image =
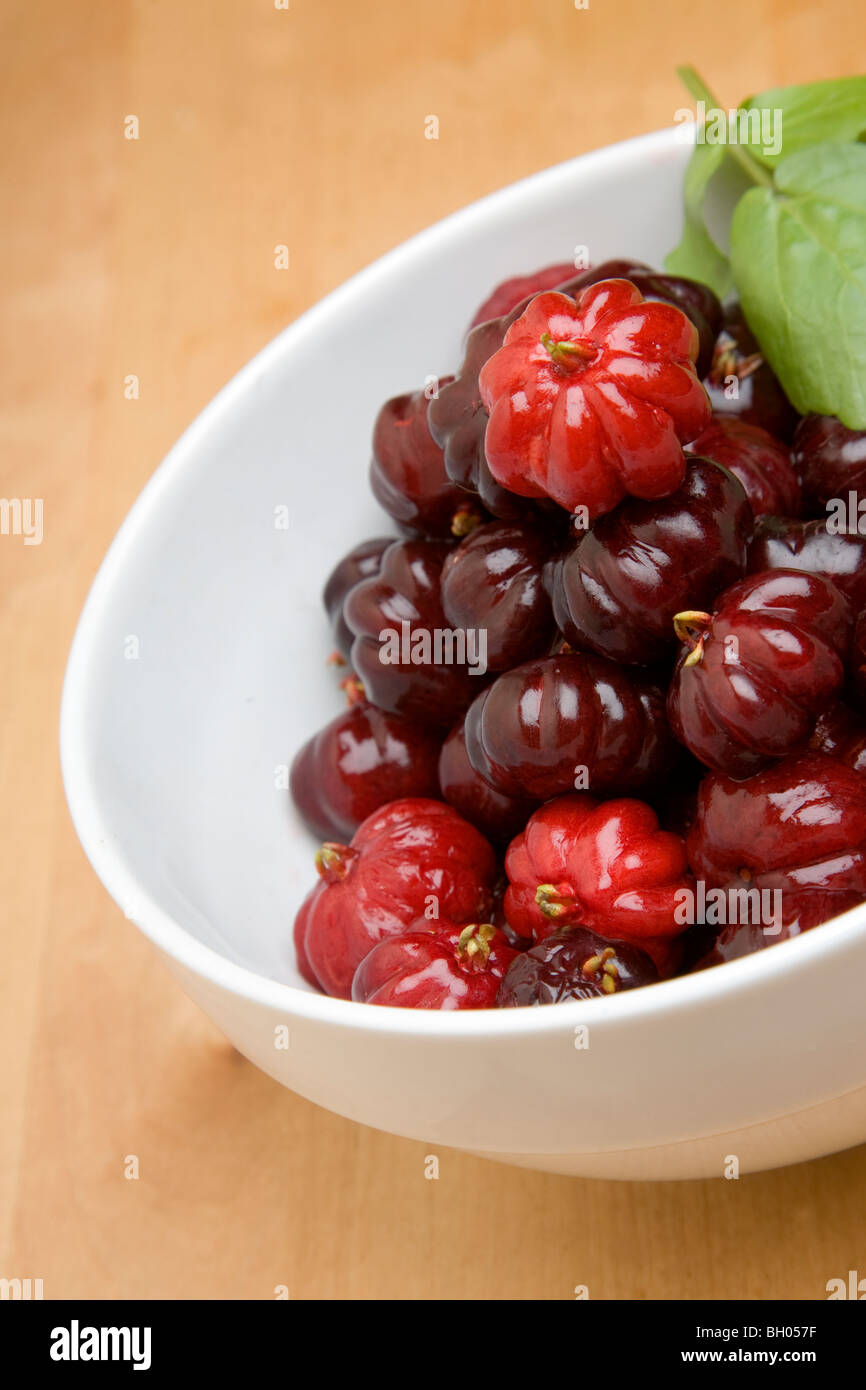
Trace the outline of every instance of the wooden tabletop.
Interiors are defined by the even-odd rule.
[[[289,1094],[242,1059],[186,998],[94,878],[70,825],[59,778],[56,731],[62,674],[77,616],[99,561],[130,505],[172,441],[229,376],[298,313],[367,262],[446,213],[522,175],[602,144],[668,124],[683,101],[673,65],[694,61],[726,105],[767,86],[853,72],[865,46],[863,11],[849,0],[730,0],[722,7],[671,0],[594,0],[580,11],[570,0],[289,0],[96,0],[45,7],[7,0],[2,19],[3,323],[0,494],[44,500],[43,543],[0,535],[0,591],[3,966],[0,993],[0,1276],[43,1278],[46,1297],[270,1298],[281,1284],[296,1298],[571,1298],[580,1283],[596,1298],[823,1298],[827,1279],[866,1268],[866,1147],[797,1168],[727,1181],[636,1185],[567,1180],[443,1153],[438,1182],[424,1180],[425,1146],[363,1129]],[[275,245],[290,247],[290,270],[274,269]],[[439,116],[439,141],[424,140],[426,116]],[[139,1180],[124,1178],[125,1159],[138,1155]]]

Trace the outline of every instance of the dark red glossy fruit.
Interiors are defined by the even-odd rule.
[[[486,668],[477,633],[455,634],[443,611],[440,594],[441,572],[450,548],[444,541],[416,540],[393,543],[384,554],[379,575],[356,585],[344,601],[344,615],[355,636],[350,658],[369,699],[380,708],[439,726],[452,724],[476,695]]]
[[[485,454],[493,477],[504,487],[525,497],[549,498],[568,511],[583,509],[590,520],[612,509],[627,493],[648,499],[665,496],[681,485],[685,471],[682,444],[695,437],[709,421],[709,403],[693,368],[699,342],[694,324],[678,309],[667,303],[645,301],[629,280],[605,280],[584,289],[576,300],[552,291],[537,296],[506,332],[502,348],[482,366],[479,381],[482,399],[490,416],[485,437]]]
[[[814,751],[822,752],[845,763],[859,772],[866,773],[866,722],[847,705],[840,701],[821,714],[816,723],[809,745]]]
[[[320,880],[300,909],[295,929],[300,965],[308,970],[325,993],[348,999],[355,970],[374,945],[383,938],[400,934],[420,918],[446,918],[456,923],[488,920],[497,865],[491,848],[483,836],[443,802],[416,798],[392,801],[363,822],[349,846],[325,843],[316,858]]]
[[[539,292],[559,287],[574,277],[576,272],[573,262],[549,265],[528,275],[509,278],[498,285],[477,310],[470,325],[470,329],[507,314],[518,305]]]
[[[426,726],[361,702],[341,712],[299,750],[291,766],[290,787],[293,800],[310,829],[322,839],[349,838],[367,817],[392,800],[409,797],[439,797],[438,769],[441,735]]]
[[[501,346],[507,326],[519,316],[522,304],[507,316],[478,325],[468,336],[463,364],[454,380],[440,390],[428,405],[428,422],[432,436],[442,448],[447,472],[451,479],[470,493],[479,497],[482,504],[494,517],[506,520],[524,520],[531,508],[527,501],[508,492],[495,481],[488,467],[484,450],[484,441],[488,417],[480,395],[479,374],[484,364]]]
[[[488,838],[498,842],[507,842],[522,829],[538,801],[512,798],[496,790],[471,766],[466,752],[464,728],[461,720],[451,731],[442,746],[439,761],[438,773],[442,797]]]
[[[741,481],[755,516],[771,513],[791,517],[799,516],[802,508],[800,485],[790,460],[788,449],[765,430],[738,417],[718,414],[688,447],[689,452],[712,459],[730,470]]]
[[[695,606],[709,604],[718,593],[742,575],[754,518],[741,485],[728,470],[709,460],[696,458],[689,460],[685,481],[677,491],[661,501],[647,502],[629,499],[583,534],[571,551],[550,566],[547,577],[558,627],[571,645],[626,663],[653,664],[675,646],[673,619],[696,592]]]
[[[585,792],[552,800],[538,809],[508,849],[505,865],[510,884],[504,903],[507,919],[517,931],[542,940],[560,926],[586,926],[608,939],[636,942],[651,956],[661,973],[670,973],[676,957],[672,939],[682,933],[687,919],[682,907],[693,890],[687,867],[685,844],[681,837],[660,829],[657,816],[650,806],[629,798],[600,803]]]
[[[851,638],[851,615],[848,603],[833,585],[816,576],[789,570],[775,570],[748,577],[718,597],[712,614],[685,610],[676,619],[677,632],[684,644],[669,693],[667,714],[675,735],[708,767],[737,779],[747,778],[764,768],[771,759],[784,757],[806,745],[818,716],[841,690]]]
[[[779,893],[781,933],[776,922],[752,934],[761,946],[808,929],[844,911],[866,898],[866,778],[833,758],[813,751],[776,763],[742,784],[715,773],[704,779],[699,792],[697,818],[687,842],[691,870],[710,887]],[[739,947],[748,948],[749,934],[739,939]],[[726,949],[737,950],[730,941]]]
[[[757,343],[746,322],[740,304],[734,303],[725,309],[723,323],[716,342],[712,362],[703,380],[715,414],[732,415],[766,430],[777,438],[789,443],[799,417],[787,398],[777,378],[761,354]]]
[[[346,662],[349,658],[354,636],[345,621],[343,607],[346,597],[355,584],[378,573],[384,551],[395,542],[392,537],[376,538],[362,542],[346,554],[331,571],[323,592],[323,603],[331,623],[337,651]]]
[[[866,612],[861,611],[857,619],[855,627],[851,665],[856,691],[862,705],[866,707]]]
[[[627,941],[609,941],[582,926],[557,931],[535,947],[513,960],[498,990],[498,1007],[536,1006],[559,1003],[569,1000],[602,997],[656,982],[659,977],[652,960],[646,952]]]
[[[774,569],[795,569],[816,575],[835,584],[850,602],[855,613],[866,605],[866,536],[829,532],[825,520],[801,521],[781,517],[765,516],[758,520],[749,549],[747,569],[752,573]]]
[[[803,494],[808,507],[818,513],[824,513],[827,502],[833,499],[847,499],[850,490],[866,499],[866,431],[848,429],[836,417],[811,414],[804,417],[797,426],[792,447],[792,461],[802,483]]]
[[[479,526],[447,557],[442,572],[441,594],[444,613],[452,626],[479,630],[485,634],[487,668],[499,672],[550,650],[555,631],[550,601],[543,583],[543,568],[551,552],[551,542],[540,525],[500,522]]]
[[[446,539],[467,534],[483,517],[483,509],[447,476],[442,451],[431,437],[427,421],[428,399],[423,390],[393,398],[381,408],[374,427],[370,481],[373,494],[384,509],[407,532],[424,536]]]
[[[449,921],[427,922],[422,919],[404,933],[381,940],[358,966],[351,986],[354,1001],[386,1006],[433,1010],[479,1009],[495,1007],[500,984],[517,953],[507,943],[501,931],[490,923],[461,926]]]
[[[473,701],[465,720],[466,751],[471,764],[493,787],[511,797],[541,800],[586,787],[594,793],[635,791],[654,786],[676,763],[678,755],[666,723],[663,692],[650,681],[600,657],[579,653],[564,653],[526,663],[500,676]]]

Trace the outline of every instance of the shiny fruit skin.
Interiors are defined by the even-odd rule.
[[[650,681],[600,657],[579,653],[563,653],[526,663],[501,675],[473,701],[465,720],[466,751],[471,764],[493,787],[511,797],[540,801],[574,790],[579,781],[595,793],[637,791],[654,786],[675,766],[679,756],[666,724],[663,692]]]
[[[383,405],[376,420],[373,433],[373,456],[370,468],[371,489],[379,504],[407,533],[445,540],[464,533],[483,517],[482,508],[447,476],[442,451],[430,436],[427,420],[428,399],[423,390],[392,398]]]
[[[628,280],[604,280],[583,289],[577,301],[557,292],[540,293],[506,332],[502,348],[482,366],[479,381],[482,399],[489,415],[485,441],[486,460],[495,479],[506,489],[531,498],[547,497],[570,512],[585,509],[590,521],[612,509],[627,493],[649,499],[665,496],[680,487],[686,470],[682,447],[709,422],[709,404],[693,368],[698,346],[697,329],[681,311],[668,303],[647,302]]]
[[[551,649],[555,629],[550,602],[543,581],[544,566],[551,553],[551,543],[540,525],[495,522],[477,527],[446,559],[442,572],[441,593],[443,609],[451,627],[482,629],[486,634],[488,670],[500,672]]]
[[[438,774],[442,797],[460,814],[490,840],[501,843],[511,840],[523,827],[537,805],[536,801],[510,797],[492,787],[472,766],[466,753],[464,727],[461,720],[451,731],[443,743],[439,759]]]
[[[749,778],[775,758],[782,758],[806,745],[818,716],[841,690],[851,638],[851,615],[848,603],[833,585],[816,576],[797,571],[775,570],[747,577],[718,597],[712,614],[691,614],[691,635],[680,656],[669,693],[668,716],[673,733],[704,764],[735,779]]]
[[[754,518],[742,487],[731,473],[708,459],[690,458],[683,486],[657,503],[629,499],[583,534],[571,551],[547,569],[558,627],[571,645],[623,663],[652,664],[675,646],[673,616],[685,607],[702,607],[742,575]]]
[[[510,278],[500,283],[478,308],[470,325],[470,331],[479,325],[504,316],[539,292],[560,287],[575,276],[575,268],[572,262],[546,266],[530,274]]]
[[[349,999],[355,970],[373,946],[384,937],[401,934],[434,904],[439,915],[459,923],[489,920],[497,867],[493,851],[483,836],[443,802],[411,797],[390,803],[363,822],[349,846],[325,844],[316,860],[321,879],[301,906],[296,924],[299,958],[326,994]]]
[[[709,369],[712,361],[716,339],[722,325],[723,315],[722,307],[715,293],[707,286],[697,281],[656,271],[644,263],[622,259],[605,261],[595,268],[584,271],[571,283],[567,282],[560,286],[563,292],[573,295],[592,284],[605,279],[625,279],[634,284],[646,301],[671,303],[688,316],[698,330],[699,346],[696,364],[699,377],[703,377]]]
[[[866,722],[847,705],[839,701],[818,717],[809,745],[810,749],[824,753],[844,763],[861,773],[866,773]]]
[[[866,778],[838,760],[819,752],[806,752],[778,762],[742,783],[713,772],[700,785],[697,817],[687,839],[688,859],[694,874],[710,887],[780,891],[784,931],[791,935],[810,928],[846,910],[866,898]],[[772,941],[780,939],[780,934],[761,933]]]
[[[851,666],[857,695],[863,707],[866,707],[866,612],[861,611],[856,619]]]
[[[688,446],[688,451],[711,459],[725,467],[735,475],[743,486],[755,516],[774,514],[791,517],[799,516],[802,509],[801,489],[787,448],[762,428],[732,415],[716,415],[710,423]]]
[[[447,473],[456,482],[478,496],[492,516],[506,520],[523,520],[534,504],[507,491],[496,482],[489,469],[484,448],[488,416],[481,395],[478,378],[483,366],[502,345],[507,330],[521,316],[533,296],[529,295],[500,318],[481,323],[468,334],[463,362],[454,380],[442,387],[427,409],[431,433],[444,452]],[[704,355],[705,342],[711,350],[721,313],[717,299],[707,287],[683,278],[661,275],[639,262],[616,260],[576,274],[558,286],[563,293],[573,296],[601,279],[630,278],[648,301],[657,301],[675,304],[694,321],[699,337],[699,362]]]
[[[465,709],[479,689],[479,677],[471,675],[468,666],[435,661],[435,650],[431,645],[429,661],[423,648],[419,648],[420,661],[402,660],[404,654],[411,658],[413,648],[403,651],[403,624],[410,640],[451,629],[441,604],[440,587],[442,568],[451,548],[444,542],[425,540],[395,542],[383,555],[379,575],[354,586],[344,602],[344,615],[355,637],[351,651],[351,663],[363,685],[367,698],[382,709],[435,725],[450,726]]]
[[[332,625],[337,650],[348,663],[354,636],[344,619],[343,606],[346,597],[355,584],[378,574],[384,552],[396,539],[391,536],[361,542],[346,554],[333,569],[326,582],[323,593],[323,603]]]
[[[739,302],[726,307],[709,369],[703,379],[714,413],[718,415],[732,415],[766,430],[774,437],[786,443],[790,441],[799,417],[787,398],[776,376],[761,354],[757,343],[747,324]]]
[[[439,796],[438,770],[441,736],[424,725],[381,710],[366,701],[343,710],[297,752],[291,768],[290,788],[294,803],[308,826],[321,839],[349,839],[363,821],[388,802],[409,797],[435,798]]]
[[[855,613],[866,606],[866,536],[829,532],[824,520],[800,521],[784,517],[766,516],[758,519],[749,549],[747,567],[750,574],[773,569],[794,569],[818,576],[832,583],[847,597]]]
[[[351,997],[356,1001],[374,1005],[446,1011],[495,1007],[500,984],[517,953],[508,945],[501,931],[489,924],[461,926],[449,921],[427,922],[422,919],[404,933],[381,940],[365,957],[354,974]]]
[[[578,926],[559,930],[513,960],[499,988],[497,1002],[499,1007],[538,1006],[605,996],[656,982],[659,974],[649,955],[633,943],[622,941],[609,941],[586,928]]]
[[[510,885],[504,903],[506,917],[516,931],[542,940],[563,925],[585,926],[606,938],[638,943],[654,960],[661,973],[670,973],[675,957],[673,939],[684,931],[683,892],[691,890],[684,840],[676,834],[660,829],[657,814],[645,803],[627,797],[601,802],[583,792],[551,800],[538,809],[509,847],[504,864]]]
[[[499,519],[520,521],[526,518],[532,504],[507,491],[493,478],[486,460],[484,445],[488,416],[480,395],[479,374],[486,361],[501,347],[507,327],[516,319],[524,306],[522,304],[505,317],[480,324],[468,334],[463,363],[454,380],[442,387],[428,405],[428,421],[431,435],[442,449],[448,476],[471,495],[475,495],[490,514]]]
[[[806,505],[817,514],[823,513],[827,502],[832,499],[847,498],[850,490],[866,498],[866,431],[848,429],[836,417],[811,414],[804,417],[797,426],[792,447],[792,462],[800,478]]]

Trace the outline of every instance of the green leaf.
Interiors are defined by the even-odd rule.
[[[679,245],[666,256],[665,267],[670,273],[698,280],[708,285],[722,298],[726,295],[731,285],[731,275],[729,261],[712,239],[703,221],[703,204],[710,181],[721,166],[725,156],[725,148],[720,145],[697,144],[691,156],[684,180],[685,218],[683,233]]]
[[[827,144],[792,154],[776,168],[775,189],[753,188],[739,200],[731,227],[731,258],[734,281],[748,321],[766,357],[798,411],[837,415],[849,428],[866,429],[866,144]]]
[[[766,121],[763,134],[739,141],[765,166],[772,169],[788,156],[821,143],[855,141],[866,132],[866,76],[853,76],[845,78],[772,89],[752,97],[742,104],[744,110],[779,114],[774,121]],[[753,136],[748,120],[742,120],[742,135]],[[776,135],[781,137],[781,149],[774,151],[767,146],[777,143]]]

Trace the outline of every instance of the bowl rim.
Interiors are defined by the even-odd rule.
[[[562,1003],[553,1008],[494,1009],[439,1012],[366,1005],[332,997],[271,978],[234,961],[199,940],[161,907],[117,846],[99,801],[84,738],[94,665],[91,660],[111,606],[114,580],[186,465],[230,411],[282,356],[332,315],[350,309],[353,298],[416,257],[429,244],[495,216],[500,206],[598,173],[686,150],[682,126],[671,126],[590,151],[520,179],[448,215],[379,257],[305,311],[248,361],[210,401],[186,429],[146,483],[121,524],[93,580],[72,641],[62,688],[60,715],[60,760],[66,799],[76,832],[94,872],[128,919],[166,955],[184,969],[228,993],[281,1014],[340,1028],[438,1038],[522,1036],[567,1031],[589,1019],[608,1028],[618,1018],[624,1026],[663,1012],[671,1014],[695,1008],[808,971],[817,957],[841,956],[866,933],[866,903],[827,924],[739,960],[612,997]]]

